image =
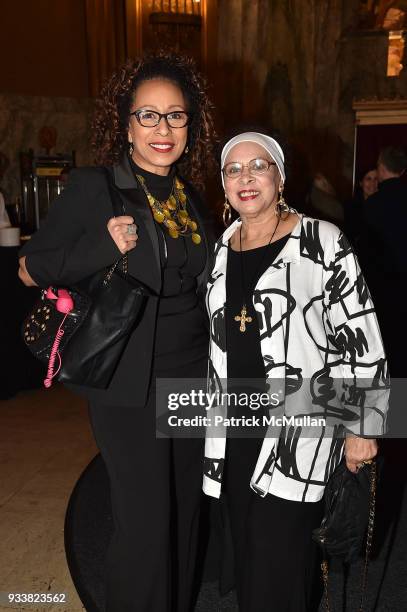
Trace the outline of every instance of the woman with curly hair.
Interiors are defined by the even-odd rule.
[[[155,439],[155,378],[202,378],[206,376],[208,337],[206,321],[199,295],[204,286],[211,247],[206,229],[205,210],[193,185],[201,185],[212,159],[213,122],[204,85],[191,60],[171,54],[161,53],[128,62],[114,74],[106,85],[98,102],[93,129],[93,142],[99,167],[80,168],[72,172],[67,187],[54,203],[46,220],[21,253],[19,276],[26,285],[52,286],[70,286],[112,264],[123,254],[128,253],[128,272],[151,290],[142,319],[132,333],[109,387],[105,390],[74,387],[88,398],[93,432],[109,473],[114,524],[114,532],[108,552],[106,575],[106,612],[185,612],[191,609],[200,502],[200,474],[203,457],[202,441],[198,439]],[[112,184],[125,206],[125,215],[114,217],[104,168],[108,170]]]

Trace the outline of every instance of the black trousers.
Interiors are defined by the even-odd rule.
[[[155,402],[151,399],[145,407],[90,406],[90,417],[95,438],[106,465],[110,480],[114,527],[114,534],[111,541],[106,562],[106,612],[190,612],[196,557],[201,494],[203,450],[203,441],[199,439],[155,439]]]
[[[321,502],[305,503],[286,500],[269,494],[263,499],[251,491],[245,521],[241,521],[241,509],[236,508],[237,500],[227,500],[230,519],[235,563],[235,583],[240,612],[314,612],[318,610],[321,593],[318,571],[318,552],[315,545],[311,540],[311,531],[320,524],[322,513]]]
[[[323,502],[300,502],[288,500],[268,494],[263,499],[251,490],[249,484],[262,440],[240,439],[228,439],[225,472],[225,496],[222,502],[229,519],[229,540],[231,544],[234,561],[236,589],[240,612],[316,612],[319,606],[322,582],[318,571],[319,552],[311,537],[312,530],[320,525],[323,513]]]

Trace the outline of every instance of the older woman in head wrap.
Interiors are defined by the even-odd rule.
[[[233,406],[218,405],[211,413],[219,418],[217,427],[208,427],[205,456],[204,492],[210,496],[223,498],[229,515],[235,562],[235,580],[240,612],[301,612],[312,609],[311,597],[316,555],[310,532],[320,524],[324,486],[344,454],[349,470],[356,471],[361,463],[374,457],[378,451],[375,436],[383,432],[385,406],[378,406],[357,423],[347,421],[349,410],[339,414],[331,393],[337,380],[377,377],[385,383],[386,361],[373,305],[351,247],[339,229],[332,224],[303,216],[287,206],[283,197],[285,175],[283,150],[272,137],[248,131],[233,138],[223,148],[221,160],[226,216],[234,209],[240,216],[224,233],[216,245],[214,267],[208,284],[207,303],[211,326],[209,387],[212,392],[265,390],[278,392],[276,404],[271,401],[262,414],[258,402],[254,405],[235,397]],[[311,434],[298,424],[275,427],[268,421],[275,405],[279,415],[298,414],[316,407],[320,416],[333,418],[335,425],[327,436],[328,427],[320,426]],[[232,436],[236,422],[240,427],[246,418],[247,429]],[[332,383],[332,390],[317,384],[323,377]],[[228,418],[231,414],[240,417],[239,423]],[[302,405],[309,396],[309,406]]]

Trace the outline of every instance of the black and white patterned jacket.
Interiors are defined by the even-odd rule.
[[[250,485],[261,497],[269,493],[288,499],[302,501],[317,501],[322,497],[325,484],[342,457],[344,437],[337,434],[343,427],[359,435],[376,436],[385,433],[385,419],[388,401],[388,381],[387,364],[378,323],[369,292],[350,244],[338,228],[330,223],[299,215],[298,222],[276,260],[258,280],[253,295],[253,303],[258,319],[261,349],[268,381],[285,381],[284,415],[299,414],[299,401],[291,401],[297,392],[308,398],[308,412],[325,415],[332,424],[313,431],[313,436],[305,435],[301,427],[282,427],[276,436],[275,428],[264,439]],[[209,391],[224,392],[226,388],[227,360],[225,323],[226,295],[225,283],[229,237],[241,226],[239,218],[225,232],[216,244],[213,269],[208,284],[206,300],[211,329],[209,368]],[[216,497],[220,496],[226,444],[226,425],[222,435],[208,427],[205,448],[204,493]],[[225,407],[221,403],[212,410],[212,414],[225,414]]]

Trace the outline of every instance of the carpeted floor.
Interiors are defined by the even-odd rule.
[[[405,612],[407,608],[407,506],[406,477],[400,468],[407,448],[406,440],[384,441],[382,451],[386,459],[384,472],[378,495],[375,549],[369,572],[369,579],[365,611],[388,612]],[[102,612],[104,608],[103,597],[103,559],[112,529],[107,476],[102,459],[99,454],[89,465],[79,480],[72,494],[66,517],[65,540],[68,563],[77,590],[88,612]],[[238,612],[234,592],[220,598],[213,570],[207,570],[196,606],[195,612]],[[331,604],[336,612],[344,610],[343,603],[344,572],[342,566],[332,565],[330,578],[331,592]],[[346,611],[359,610],[359,579],[362,561],[350,568],[348,582]],[[215,554],[210,546],[209,556]],[[206,564],[213,567],[213,559]]]

